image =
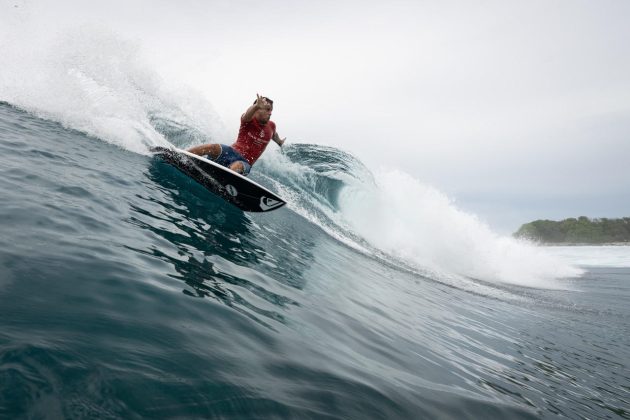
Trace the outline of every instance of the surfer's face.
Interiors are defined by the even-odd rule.
[[[271,105],[268,105],[263,108],[257,110],[255,116],[258,122],[262,124],[266,124],[269,121],[272,114],[273,109]]]

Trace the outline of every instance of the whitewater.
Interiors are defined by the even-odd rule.
[[[0,417],[73,418],[209,417],[226,418],[395,418],[564,417],[628,418],[628,390],[630,270],[623,257],[570,255],[498,234],[439,190],[397,169],[367,167],[348,151],[309,143],[289,142],[282,153],[271,146],[252,171],[252,179],[279,193],[289,205],[266,215],[242,213],[149,153],[150,146],[171,144],[183,148],[206,142],[230,143],[229,132],[208,101],[194,90],[163,81],[140,57],[137,46],[106,32],[83,29],[62,36],[43,50],[7,39],[1,45],[6,60],[0,73],[0,314]]]

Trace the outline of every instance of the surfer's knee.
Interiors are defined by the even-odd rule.
[[[212,160],[216,160],[220,155],[222,151],[221,145],[219,144],[211,144],[209,147],[208,151],[208,155]]]
[[[230,165],[230,169],[241,174],[243,174],[245,169],[243,162],[239,161],[238,161],[236,162],[235,162]]]
[[[251,166],[248,162],[239,160],[232,163],[229,167],[231,169],[243,175],[243,176],[247,176],[251,170]]]

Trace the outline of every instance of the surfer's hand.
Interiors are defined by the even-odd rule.
[[[287,138],[280,138],[277,132],[274,132],[273,136],[272,137],[273,141],[277,143],[280,147],[282,147],[286,139]]]
[[[268,106],[268,104],[265,98],[260,96],[257,92],[256,96],[257,95],[256,105],[257,109],[262,109]]]

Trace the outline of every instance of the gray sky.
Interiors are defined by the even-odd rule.
[[[238,118],[257,92],[274,98],[278,132],[290,141],[333,145],[352,152],[370,167],[397,167],[451,195],[462,209],[474,212],[498,231],[510,232],[530,219],[578,216],[630,216],[630,2],[626,0],[570,1],[250,1],[67,1],[45,2],[1,0],[3,15],[15,4],[27,11],[28,19],[41,22],[41,31],[53,31],[66,26],[95,23],[138,43],[156,70],[169,80],[190,85],[210,101],[232,134],[236,134]]]

